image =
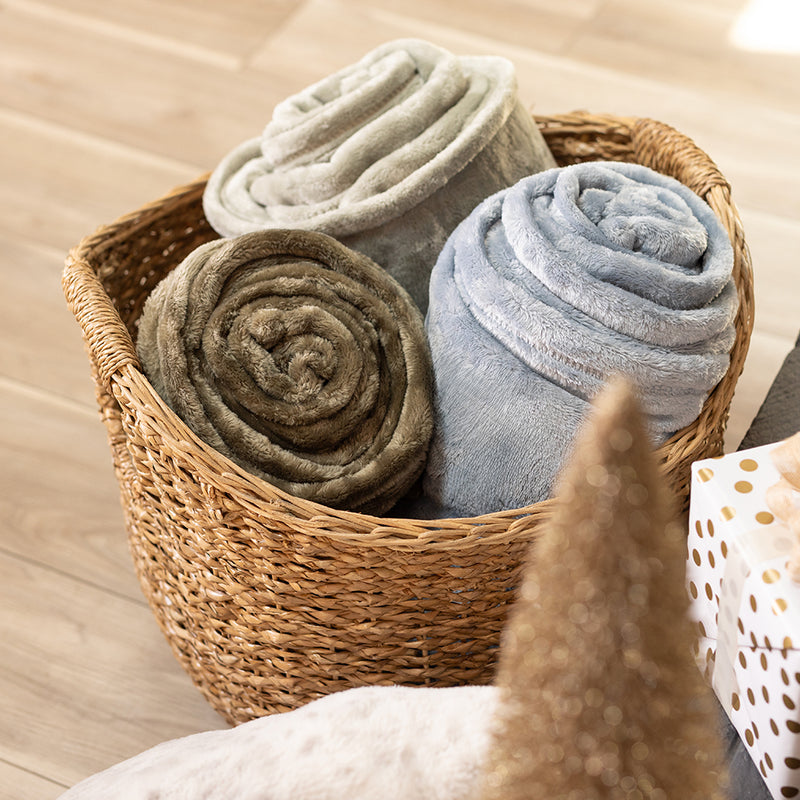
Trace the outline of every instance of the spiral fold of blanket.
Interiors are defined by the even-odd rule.
[[[410,488],[422,471],[432,428],[432,389],[430,356],[420,312],[396,282],[371,260],[321,233],[275,229],[209,242],[194,251],[150,294],[141,318],[137,346],[144,370],[157,392],[200,438],[241,466],[295,496],[350,510],[381,514]]]
[[[370,256],[400,282],[424,312],[427,305],[427,280],[438,253],[451,231],[483,198],[529,174],[555,166],[555,162],[530,115],[518,100],[515,70],[510,61],[498,56],[460,57],[423,40],[403,39],[382,45],[358,61],[279,103],[262,134],[239,145],[223,158],[210,177],[204,196],[204,211],[211,225],[225,237],[270,227],[317,229]]]
[[[589,162],[538,173],[486,199],[451,235],[433,272],[427,326],[433,356],[436,390],[436,423],[425,483],[435,514],[470,515],[531,504],[546,498],[591,399],[613,375],[622,374],[633,380],[655,442],[661,442],[696,419],[708,395],[727,371],[738,302],[732,275],[732,248],[725,230],[708,205],[679,182],[636,164]]]

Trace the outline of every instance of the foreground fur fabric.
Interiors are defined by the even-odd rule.
[[[355,688],[329,695],[296,710],[249,721],[233,729],[210,731],[166,742],[83,781],[61,796],[60,800],[239,800],[472,800],[489,740],[489,723],[496,705],[496,690],[492,687],[425,688],[384,686]]]
[[[223,158],[210,177],[203,197],[206,219],[224,237],[272,227],[317,229],[370,256],[401,283],[424,313],[427,306],[428,276],[449,233],[483,198],[529,174],[555,166],[555,162],[530,115],[519,101],[513,64],[501,57],[458,57],[430,43],[410,38],[383,44],[356,63],[329,76],[279,104],[261,136],[242,143]]]
[[[330,695],[292,711],[246,722],[235,729],[205,732],[164,743],[89,778],[67,791],[62,800],[471,800],[509,800],[543,798],[550,800],[637,798],[649,800],[715,800],[721,768],[714,716],[708,716],[711,688],[705,685],[692,655],[693,630],[686,616],[683,535],[670,521],[670,513],[636,405],[628,389],[616,387],[597,408],[563,484],[564,495],[552,519],[544,524],[524,571],[523,586],[502,639],[498,686],[438,688],[384,686],[355,688]]]
[[[427,326],[434,362],[436,402],[435,432],[424,483],[425,495],[410,516],[468,516],[536,503],[548,497],[577,427],[591,399],[611,374],[624,373],[636,382],[654,441],[661,442],[696,419],[706,398],[728,369],[738,300],[732,276],[733,254],[728,236],[708,205],[680,183],[640,165],[591,161],[530,176],[486,200],[452,233],[432,274]]]
[[[371,260],[321,233],[279,230],[254,233],[202,245],[158,285],[147,301],[140,321],[137,349],[145,372],[157,392],[200,438],[246,469],[291,494],[340,508],[375,513],[385,511],[408,489],[422,471],[432,429],[432,393],[431,362],[421,314],[398,284]]]

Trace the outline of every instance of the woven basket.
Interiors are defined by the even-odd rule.
[[[64,291],[86,341],[103,422],[107,426],[134,563],[144,592],[175,655],[212,706],[231,724],[289,709],[334,691],[365,684],[459,685],[491,682],[499,637],[527,546],[551,511],[552,501],[469,519],[423,520],[378,518],[324,507],[286,494],[246,472],[198,439],[158,396],[141,371],[134,344],[137,319],[151,289],[195,247],[217,236],[204,220],[201,204],[204,180],[199,180],[96,231],[70,252],[64,274]],[[635,161],[677,178],[707,200],[729,233],[735,252],[735,277],[741,302],[730,370],[709,398],[696,422],[676,435],[659,450],[674,489],[686,507],[691,461],[721,453],[730,402],[746,356],[753,320],[752,271],[738,213],[731,200],[729,184],[708,157],[691,140],[666,125],[652,120],[576,114],[536,119],[559,164],[598,159]]]

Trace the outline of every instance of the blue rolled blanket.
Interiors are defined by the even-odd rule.
[[[726,232],[708,205],[681,183],[640,165],[611,162],[591,162],[549,170],[526,178],[484,200],[449,238],[431,275],[430,302],[426,323],[434,361],[436,403],[435,432],[424,480],[424,497],[412,512],[422,516],[468,516],[524,506],[546,499],[592,397],[612,375],[622,373],[635,381],[655,444],[694,421],[708,395],[728,369],[738,300],[732,276],[733,252]]]

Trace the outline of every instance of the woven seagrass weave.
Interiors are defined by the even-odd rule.
[[[293,708],[330,692],[365,684],[459,685],[491,682],[499,637],[527,546],[551,510],[552,501],[470,519],[424,520],[378,518],[324,507],[286,494],[241,469],[198,439],[158,396],[141,371],[134,347],[137,320],[150,290],[195,247],[217,236],[204,220],[201,203],[204,178],[98,229],[70,252],[64,274],[64,291],[85,338],[103,421],[107,427],[133,559],[144,593],[175,655],[212,706],[231,723]],[[753,320],[752,268],[738,213],[731,200],[730,186],[709,157],[682,133],[654,120],[577,113],[536,119],[559,164],[598,159],[637,162],[677,178],[707,200],[731,236],[740,303],[730,369],[708,399],[699,418],[658,450],[671,483],[686,507],[691,461],[720,454],[731,400],[746,357]]]

